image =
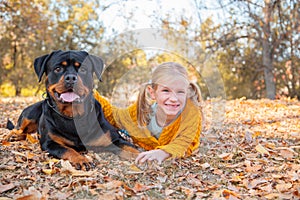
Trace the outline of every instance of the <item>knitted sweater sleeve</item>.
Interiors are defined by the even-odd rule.
[[[94,98],[101,104],[104,114],[105,118],[107,119],[110,124],[116,127],[117,127],[117,124],[114,118],[113,114],[113,110],[117,108],[111,104],[110,103],[106,98],[102,96],[95,90],[94,93]]]
[[[194,106],[192,106],[192,108],[187,110],[189,111],[187,112],[182,114],[182,116],[180,120],[179,121],[180,125],[178,130],[176,134],[174,135],[172,139],[168,144],[160,146],[157,146],[156,149],[161,149],[165,151],[170,154],[171,154],[172,157],[176,157],[177,158],[186,156],[191,155],[193,151],[199,147],[202,122],[202,116],[200,110]]]

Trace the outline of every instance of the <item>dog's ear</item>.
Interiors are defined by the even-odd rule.
[[[36,73],[38,77],[39,83],[41,80],[43,75],[46,71],[46,65],[47,63],[54,53],[59,52],[62,50],[57,50],[59,51],[54,51],[50,54],[47,54],[42,56],[35,59],[34,64],[34,68]]]
[[[94,55],[88,55],[88,56],[93,68],[93,70],[95,73],[97,77],[101,82],[102,80],[101,76],[103,71],[104,65],[104,63],[102,59],[101,58]]]

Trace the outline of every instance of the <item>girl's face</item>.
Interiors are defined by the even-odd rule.
[[[189,83],[185,80],[180,78],[178,79],[174,78],[175,80],[159,84],[158,83],[155,89],[149,87],[149,91],[152,99],[156,101],[158,106],[156,115],[158,120],[161,119],[161,120],[165,120],[165,122],[157,123],[162,124],[166,124],[172,121],[176,116],[184,107],[186,103],[187,96]]]

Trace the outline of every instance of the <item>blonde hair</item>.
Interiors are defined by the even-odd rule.
[[[142,85],[138,96],[137,105],[137,117],[138,125],[142,127],[146,126],[149,121],[149,116],[151,112],[151,106],[153,102],[148,92],[147,87],[151,87],[156,90],[157,83],[159,83],[162,81],[174,80],[174,78],[179,76],[183,78],[189,83],[188,98],[192,100],[194,104],[200,107],[202,99],[201,94],[199,87],[195,84],[189,81],[187,70],[181,65],[177,63],[173,62],[166,62],[157,66],[152,73],[152,78],[149,82]]]

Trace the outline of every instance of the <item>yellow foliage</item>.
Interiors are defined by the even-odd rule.
[[[5,83],[0,86],[0,96],[5,97],[14,97],[15,95],[15,87],[9,83]],[[37,90],[37,87],[33,87],[35,88],[22,88],[21,91],[21,96],[26,97],[34,96]],[[41,91],[37,94],[42,95],[43,91]]]
[[[11,97],[15,95],[15,90],[14,86],[8,83],[4,83],[6,84],[2,84],[0,87],[0,96],[7,97]]]
[[[8,63],[10,64],[5,65],[5,69],[8,70],[12,68],[13,68],[13,63]]]
[[[21,91],[21,96],[27,97],[32,96],[34,96],[36,91],[36,88],[22,88]]]

